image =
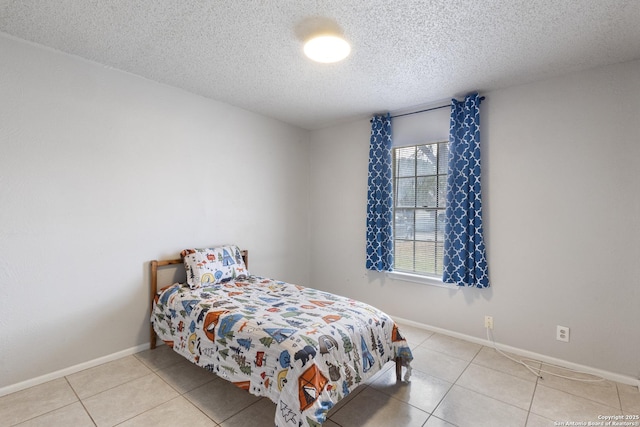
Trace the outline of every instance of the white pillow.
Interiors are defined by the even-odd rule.
[[[187,282],[191,289],[195,289],[200,287],[218,283],[238,278],[244,278],[249,275],[247,270],[239,248],[234,245],[229,245],[211,248],[191,249],[186,249],[181,252],[187,276]]]

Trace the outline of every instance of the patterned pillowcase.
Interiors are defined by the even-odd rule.
[[[194,249],[186,249],[181,252],[187,276],[187,282],[190,288],[194,289],[204,286],[238,278],[244,278],[249,274],[246,270],[245,264],[238,247],[233,245],[212,248]]]

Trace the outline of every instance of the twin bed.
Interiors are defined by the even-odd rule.
[[[395,361],[398,381],[404,365],[407,369],[406,380],[410,374],[411,350],[393,320],[383,312],[362,302],[314,289],[248,274],[248,253],[235,246],[223,246],[214,248],[185,250],[178,259],[151,262],[151,348],[155,348],[157,336],[182,356],[255,395],[268,397],[277,405],[275,423],[278,427],[319,426],[325,421],[327,412],[340,400],[381,369],[388,361]],[[184,265],[187,275],[187,283],[176,283],[158,290],[158,269],[173,265]]]

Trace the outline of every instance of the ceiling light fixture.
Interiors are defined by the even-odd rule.
[[[343,39],[337,36],[324,34],[313,37],[306,42],[304,46],[304,51],[305,55],[314,61],[324,63],[332,63],[340,61],[346,58],[349,54],[351,50],[350,45]]]

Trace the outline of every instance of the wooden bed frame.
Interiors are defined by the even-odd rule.
[[[183,258],[176,258],[178,259],[160,260],[152,260],[150,264],[151,271],[150,278],[151,285],[150,292],[150,299],[151,303],[150,310],[150,317],[153,313],[153,303],[158,291],[158,270],[160,267],[164,267],[172,265],[183,265]],[[153,324],[150,324],[150,349],[155,349],[157,342],[157,336],[153,327]],[[248,270],[248,250],[242,250],[241,255]]]
[[[150,299],[151,303],[150,308],[150,316],[153,314],[153,303],[158,291],[158,268],[174,265],[179,265],[183,264],[183,260],[179,258],[176,259],[160,260],[152,260],[150,264],[151,271],[150,278],[151,285],[150,290]],[[398,356],[395,360],[396,381],[400,381],[402,372],[402,360]],[[150,349],[155,349],[157,342],[157,336],[153,327],[153,324],[150,324]],[[248,250],[242,250],[241,255],[248,270]]]

